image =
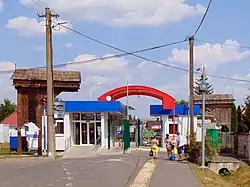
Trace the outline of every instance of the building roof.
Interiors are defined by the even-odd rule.
[[[18,80],[40,80],[44,81],[47,80],[47,74],[45,69],[16,69],[11,77],[11,79]],[[53,77],[54,81],[75,82],[81,82],[81,77],[80,72],[76,71],[53,71]]]
[[[8,116],[2,121],[1,120],[0,124],[3,124],[11,126],[17,126],[17,112],[14,112]]]
[[[206,96],[206,100],[216,101],[219,100],[233,100],[233,101],[235,100],[232,94],[207,94]],[[194,95],[194,100],[202,100],[202,95]]]
[[[150,115],[152,116],[169,115],[173,115],[174,113],[172,109],[163,109],[163,106],[161,105],[150,105]],[[188,111],[189,111],[188,107],[185,105],[180,104],[176,104],[175,107],[175,115],[188,115]],[[194,115],[199,115],[200,113],[200,105],[196,104],[194,106]]]
[[[94,113],[107,112],[122,113],[120,114],[126,115],[126,106],[124,106],[121,102],[117,101],[63,101],[65,104],[65,112],[71,113],[84,112],[92,112]]]

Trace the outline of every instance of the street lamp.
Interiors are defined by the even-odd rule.
[[[93,89],[97,86],[103,85],[101,84],[103,83],[99,82],[95,84],[91,87],[90,92],[90,102],[92,99]]]
[[[199,86],[199,91],[202,95],[202,159],[201,168],[205,168],[205,101],[206,93],[207,93],[209,89],[208,88],[208,82],[207,84],[206,80],[205,76],[206,78],[205,66],[202,66],[202,68],[197,70],[197,71],[201,71],[202,78],[201,82]]]

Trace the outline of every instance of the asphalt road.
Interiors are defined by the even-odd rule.
[[[148,152],[144,153],[133,153],[125,155],[102,156],[89,158],[75,159],[42,160],[0,160],[0,186],[7,187],[61,187],[65,186],[80,187],[84,186],[91,187],[96,187],[100,186],[107,187],[123,187],[129,185],[134,179],[139,171],[143,166],[148,158]]]

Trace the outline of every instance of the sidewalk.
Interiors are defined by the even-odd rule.
[[[165,160],[161,158],[159,158],[157,165],[150,182],[149,187],[164,187],[168,186],[181,187],[187,186],[188,187],[199,187],[199,183],[197,182],[195,177],[192,171],[189,167],[187,163],[180,163],[178,162]]]

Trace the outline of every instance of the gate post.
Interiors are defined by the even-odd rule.
[[[110,122],[111,124],[111,117],[109,113],[108,114],[108,121],[107,119],[108,123],[108,150],[110,150],[110,144],[111,146],[110,140],[110,138],[111,134],[110,136],[111,131],[110,127],[111,128]]]
[[[124,147],[123,145],[124,149],[124,154],[130,147],[130,127],[129,120],[125,119],[123,121],[123,132],[124,130],[123,135],[123,139]]]
[[[141,129],[140,131],[141,122],[139,118],[137,121],[137,130],[138,136],[137,134],[138,139],[138,143],[137,148],[138,146],[138,149],[141,144]]]

